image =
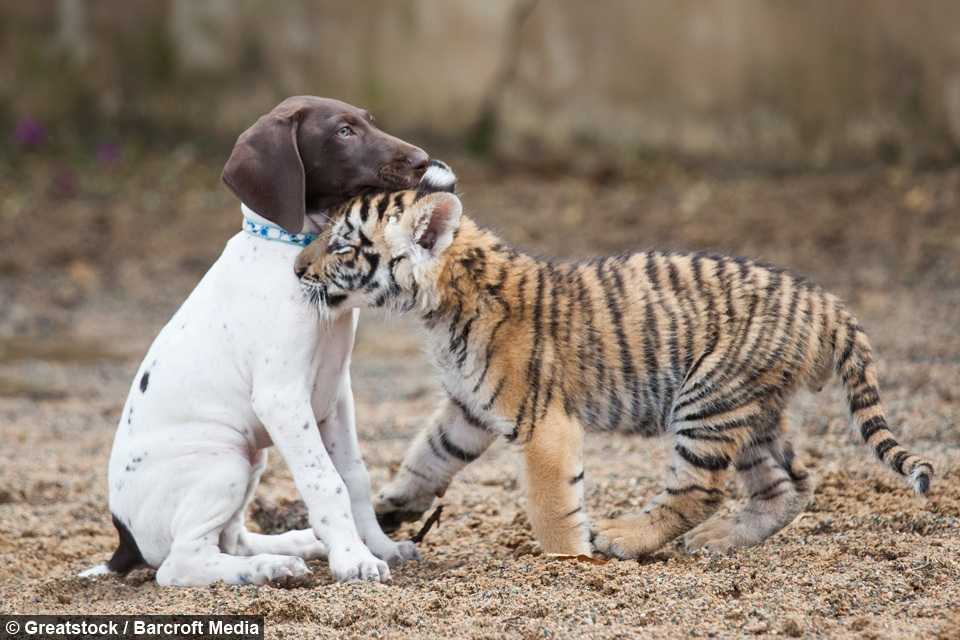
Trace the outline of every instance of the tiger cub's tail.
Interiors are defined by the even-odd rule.
[[[876,370],[870,344],[864,331],[852,316],[842,312],[836,329],[833,354],[835,371],[840,376],[847,395],[850,411],[864,441],[873,448],[878,459],[899,474],[906,477],[915,491],[922,495],[928,492],[934,473],[933,464],[899,444],[888,427],[879,395]]]

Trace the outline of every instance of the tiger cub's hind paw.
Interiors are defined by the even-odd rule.
[[[725,554],[738,547],[749,546],[753,544],[734,536],[734,523],[729,518],[716,518],[687,533],[684,537],[684,545],[687,553],[703,552],[721,554]]]

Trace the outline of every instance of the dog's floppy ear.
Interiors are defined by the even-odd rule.
[[[239,137],[223,170],[222,179],[241,201],[256,212],[291,233],[299,233],[302,229],[305,217],[305,173],[297,142],[302,106],[285,102],[260,118]]]

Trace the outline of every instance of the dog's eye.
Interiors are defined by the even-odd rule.
[[[338,137],[345,138],[355,135],[354,131],[351,127],[347,126],[342,126],[337,132]]]

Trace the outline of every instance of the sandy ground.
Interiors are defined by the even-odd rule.
[[[710,248],[765,258],[802,271],[848,299],[871,334],[882,361],[881,375],[888,412],[903,441],[935,460],[939,471],[928,500],[917,499],[857,441],[836,388],[799,399],[792,412],[792,431],[801,458],[820,480],[813,502],[796,522],[762,546],[723,556],[689,556],[672,546],[641,562],[580,563],[541,556],[526,524],[518,453],[502,443],[465,471],[444,498],[445,517],[422,545],[423,562],[397,568],[391,585],[332,584],[323,563],[315,563],[313,578],[296,588],[214,586],[206,589],[160,589],[150,568],[88,582],[74,577],[77,571],[104,560],[116,544],[106,508],[105,468],[114,429],[132,376],[147,345],[240,223],[234,203],[217,182],[218,167],[183,150],[171,156],[142,157],[128,166],[72,168],[37,158],[16,165],[0,185],[0,492],[0,613],[245,613],[266,615],[268,638],[363,637],[759,637],[960,638],[960,225],[960,171],[915,174],[896,170],[775,178],[706,176],[659,166],[620,181],[505,174],[466,162],[459,165],[467,210],[525,248],[562,255],[581,255],[639,247]],[[384,483],[437,400],[437,387],[412,324],[365,315],[353,369],[362,444],[375,486]],[[596,434],[587,439],[587,502],[593,518],[636,510],[657,488],[666,462],[663,442]],[[266,528],[274,515],[296,514],[296,494],[285,466],[274,454],[254,516]]]

